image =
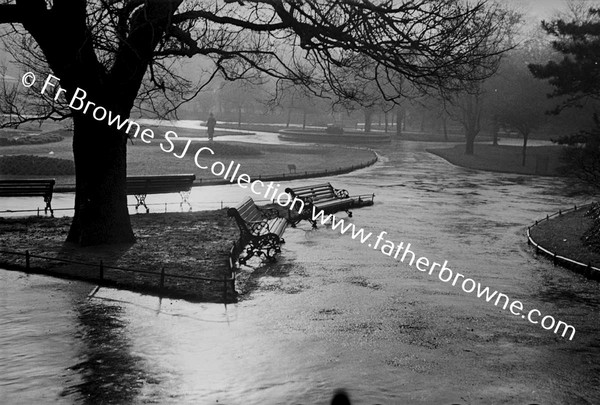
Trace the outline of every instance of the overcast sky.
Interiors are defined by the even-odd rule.
[[[524,0],[523,3],[527,5],[526,7],[530,8],[532,14],[534,14],[543,18],[546,18],[554,14],[555,10],[560,9],[565,7],[565,3],[564,0]]]
[[[541,19],[547,19],[551,18],[555,14],[557,10],[566,10],[566,0],[513,0],[518,4],[522,4],[532,15],[540,18]],[[600,0],[577,0],[579,1],[583,1],[587,3],[591,6],[596,6],[600,5]]]

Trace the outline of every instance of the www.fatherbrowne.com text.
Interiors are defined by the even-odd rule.
[[[442,264],[430,261],[426,256],[418,257],[411,249],[411,244],[402,242],[398,244],[383,238],[388,232],[382,231],[376,238],[375,243],[367,243],[370,248],[381,251],[385,255],[391,257],[434,277],[437,275],[440,281],[459,287],[468,294],[475,293],[477,297],[498,306],[516,316],[526,319],[533,324],[539,324],[546,330],[552,330],[556,334],[561,333],[562,338],[569,334],[569,340],[573,339],[576,331],[574,327],[549,315],[542,317],[542,313],[536,309],[524,312],[524,304],[520,301],[510,299],[507,295],[486,287],[460,273],[449,269],[447,260]],[[280,184],[270,182],[266,184],[260,180],[252,180],[250,176],[244,173],[238,174],[241,167],[239,163],[232,161],[228,165],[217,160],[210,167],[211,173],[232,183],[236,182],[239,186],[276,203],[283,207],[295,207],[300,212],[304,211],[306,203],[297,197],[293,198],[287,193],[279,193]],[[155,137],[154,131],[148,128],[142,129],[138,123],[130,119],[124,119],[92,101],[88,100],[86,91],[78,87],[69,100],[69,107],[73,110],[88,114],[98,121],[106,121],[108,126],[113,126],[134,138],[140,137],[142,142],[150,144]],[[347,223],[331,214],[327,215],[322,211],[317,212],[313,205],[312,210],[312,221],[320,221],[323,226],[331,221],[331,228],[345,235],[349,230],[352,240],[358,239],[362,245],[371,240],[372,232],[366,233],[363,228],[357,229],[353,223]],[[160,142],[159,146],[164,153],[172,153],[177,158],[182,159],[189,149],[192,139],[188,139],[183,151],[178,154],[174,152],[175,146],[173,141],[179,136],[173,131],[167,131],[163,136],[166,143]],[[40,93],[47,96],[46,92],[54,91],[53,99],[56,101],[67,94],[66,90],[58,86],[60,79],[50,74],[45,80]],[[202,165],[200,158],[201,153],[214,155],[214,151],[208,147],[201,147],[195,152],[194,161],[198,169],[209,170],[208,166]],[[22,84],[29,88],[35,84],[36,78],[32,72],[26,72],[22,78]]]
[[[393,258],[411,266],[415,266],[417,270],[438,278],[442,282],[449,283],[453,286],[462,288],[463,291],[469,294],[475,293],[477,297],[483,299],[487,302],[492,302],[496,306],[500,305],[503,310],[509,310],[512,315],[526,319],[533,324],[539,324],[546,330],[553,330],[555,334],[561,333],[562,338],[569,334],[569,340],[573,339],[576,331],[574,327],[562,321],[556,321],[554,317],[547,315],[543,317],[541,312],[536,309],[524,312],[524,306],[522,302],[517,300],[511,300],[507,295],[483,286],[478,282],[450,269],[446,260],[443,264],[431,261],[426,257],[418,257],[411,249],[411,244],[402,242],[397,244],[392,241],[383,238],[388,232],[382,231],[376,238],[374,243],[368,243],[369,247],[380,251],[385,255]],[[346,223],[343,219],[339,219],[332,215],[325,215],[323,211],[317,212],[313,205],[312,219],[324,225],[331,222],[331,228],[345,234],[349,231],[352,239],[357,240],[362,244],[372,240],[372,232],[366,233],[363,228],[357,229],[353,223]]]

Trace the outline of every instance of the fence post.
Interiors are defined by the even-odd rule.
[[[28,250],[26,250],[26,270],[29,270],[30,268],[30,254]]]
[[[223,201],[220,202],[221,209],[223,209]]]
[[[103,262],[101,259],[100,264],[99,274],[100,280],[103,280],[104,278],[104,269]]]
[[[37,207],[37,215],[39,218],[40,214],[40,209],[41,208]]]
[[[556,252],[554,252],[553,257],[553,263],[556,267],[557,263],[557,256]]]
[[[165,201],[165,213],[167,213],[167,204]]]
[[[160,281],[160,287],[161,293],[164,287],[165,273],[165,267],[163,266],[161,270]]]
[[[539,245],[536,244],[536,254],[539,254]]]

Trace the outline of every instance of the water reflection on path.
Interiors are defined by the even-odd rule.
[[[527,404],[600,403],[600,351],[599,284],[534,257],[524,242],[524,227],[544,214],[581,201],[563,196],[561,180],[479,172],[457,168],[425,152],[422,144],[404,142],[382,151],[383,159],[373,167],[327,180],[354,193],[376,192],[375,206],[356,210],[352,222],[376,234],[385,229],[388,240],[410,242],[415,252],[436,261],[448,260],[449,266],[538,310],[574,325],[578,332],[572,343],[443,283],[325,227],[315,230],[305,225],[286,231],[286,242],[279,263],[257,269],[247,279],[251,291],[236,305],[192,304],[102,288],[90,299],[87,295],[94,286],[0,271],[0,403],[60,402],[64,403],[269,404],[289,403],[326,404],[334,388],[346,387],[357,403],[413,404],[488,403]],[[210,188],[216,198],[240,200],[242,192],[236,186]]]

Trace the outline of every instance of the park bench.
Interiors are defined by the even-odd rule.
[[[145,206],[147,214],[150,211],[146,204],[146,196],[149,194],[155,194],[179,192],[182,199],[180,206],[182,208],[184,203],[188,205],[191,211],[191,205],[189,202],[189,197],[193,183],[195,179],[195,174],[179,174],[177,175],[165,175],[143,176],[128,176],[126,182],[128,195],[134,195],[137,201],[135,208],[137,212],[139,206]]]
[[[239,243],[240,249],[246,247],[244,256],[239,258],[239,263],[244,264],[252,257],[256,255],[260,256],[264,256],[270,261],[275,261],[275,255],[280,252],[280,245],[285,242],[282,236],[288,224],[287,219],[281,216],[278,210],[274,208],[267,209],[258,207],[250,197],[246,197],[243,201],[233,208],[228,208],[228,215],[234,218],[240,230],[240,236]]]
[[[53,210],[51,206],[51,202],[53,194],[53,188],[55,184],[55,179],[30,179],[18,180],[14,180],[0,180],[0,197],[36,197],[41,196],[46,204],[44,211],[46,215],[49,209],[50,212],[53,217]]]
[[[307,220],[312,223],[313,228],[317,228],[316,221],[312,220],[313,206],[317,212],[322,211],[326,214],[330,214],[341,211],[345,211],[352,218],[351,208],[357,208],[374,204],[374,194],[370,194],[350,196],[347,190],[334,188],[330,183],[324,183],[322,184],[312,185],[285,189],[286,193],[290,194],[292,199],[297,199],[304,201],[304,210],[298,212],[299,206],[298,202],[292,206],[288,212],[288,219],[293,227],[302,220]],[[292,213],[293,209],[297,211],[294,216]]]

